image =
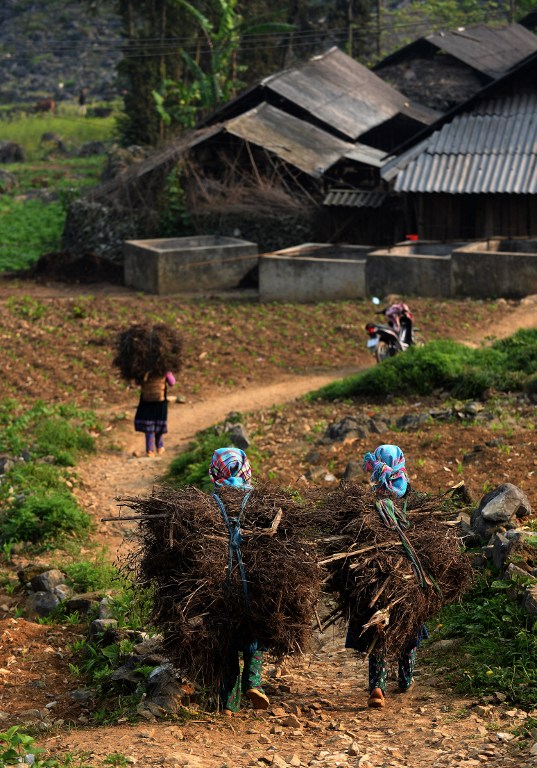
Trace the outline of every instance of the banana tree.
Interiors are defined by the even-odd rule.
[[[294,30],[294,25],[277,23],[246,24],[237,9],[238,0],[217,0],[218,11],[216,23],[187,0],[173,0],[174,4],[187,12],[198,25],[203,45],[199,45],[195,54],[184,49],[180,52],[188,76],[178,83],[168,79],[163,81],[158,91],[153,92],[157,111],[167,125],[176,124],[188,128],[195,124],[197,116],[213,109],[233,97],[244,84],[240,79],[241,68],[236,61],[243,36],[259,35],[270,33],[287,33]]]

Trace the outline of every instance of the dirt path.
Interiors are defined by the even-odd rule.
[[[231,411],[249,412],[288,402],[333,380],[354,373],[358,369],[345,369],[326,374],[306,376],[285,376],[278,382],[231,392],[225,396],[221,395],[193,403],[171,404],[169,408],[168,423],[169,429],[164,456],[152,459],[132,455],[142,452],[144,447],[144,436],[133,432],[131,417],[121,429],[114,443],[119,450],[113,453],[100,453],[76,469],[82,487],[76,492],[81,505],[93,516],[98,525],[98,538],[101,544],[107,547],[112,557],[123,552],[126,533],[133,529],[132,525],[109,523],[100,525],[100,518],[118,516],[117,498],[130,495],[142,495],[149,492],[153,483],[163,475],[171,459],[184,448],[197,432],[219,422]],[[134,415],[135,403],[131,403],[130,412]]]
[[[514,750],[508,731],[523,721],[523,712],[497,707],[483,718],[474,701],[464,700],[452,693],[442,679],[442,670],[429,670],[422,662],[413,689],[405,696],[394,695],[392,682],[385,711],[367,710],[365,666],[344,650],[342,636],[320,637],[317,651],[290,665],[282,677],[272,677],[270,665],[266,670],[272,709],[260,716],[246,710],[232,720],[201,715],[179,727],[168,723],[143,723],[74,730],[43,740],[42,745],[61,754],[83,749],[98,764],[110,754],[122,753],[131,764],[212,768],[241,768],[245,766],[344,766],[366,768],[446,768],[485,765],[501,768],[537,765],[526,751]],[[290,401],[315,388],[352,372],[348,370],[322,375],[287,377],[276,383],[231,392],[227,395],[170,407],[166,456],[154,460],[132,457],[132,452],[143,448],[142,436],[134,434],[130,418],[113,438],[119,449],[116,453],[99,454],[77,470],[82,484],[77,493],[83,506],[97,518],[117,515],[116,497],[131,494],[146,494],[171,459],[196,432],[217,422],[232,410],[251,411]],[[489,331],[491,336],[503,337],[520,327],[537,327],[537,297],[530,297],[505,321]],[[99,525],[99,539],[113,557],[125,550],[127,525],[111,523]],[[487,333],[467,340],[479,345]]]
[[[388,686],[387,707],[380,712],[366,708],[366,667],[343,648],[343,637],[335,635],[325,640],[322,648],[289,668],[280,679],[268,677],[266,689],[271,698],[271,710],[256,716],[252,710],[245,710],[231,720],[221,717],[199,716],[179,727],[168,723],[152,723],[74,731],[50,740],[46,747],[56,746],[61,752],[81,750],[90,751],[96,759],[115,752],[123,753],[133,763],[142,766],[162,765],[187,768],[242,768],[248,766],[315,766],[359,768],[465,768],[482,764],[499,768],[530,766],[531,762],[520,755],[508,754],[501,734],[522,720],[497,713],[498,723],[491,729],[490,717],[483,719],[471,706],[473,702],[456,697],[442,685],[441,676],[422,666],[417,672],[415,685],[409,694],[395,695],[393,682]],[[268,664],[265,671],[270,675],[273,670]]]

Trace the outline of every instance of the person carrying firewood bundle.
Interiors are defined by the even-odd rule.
[[[385,444],[377,447],[373,453],[366,453],[363,460],[363,469],[370,473],[370,481],[377,498],[376,508],[385,525],[398,533],[407,556],[410,560],[415,577],[429,581],[406,537],[404,531],[408,523],[405,515],[394,505],[393,500],[404,498],[410,491],[409,479],[406,470],[404,454],[398,446]],[[364,629],[367,625],[367,617],[353,617],[349,623],[345,647],[368,653],[369,665],[369,692],[368,707],[381,708],[385,706],[385,694],[387,679],[387,663],[383,655],[375,651],[375,647],[364,647]],[[398,691],[405,694],[413,684],[413,674],[417,651],[422,640],[428,637],[427,628],[421,624],[410,636],[398,655]]]
[[[161,455],[165,452],[164,441],[164,436],[167,432],[167,388],[174,385],[176,381],[173,372],[169,371],[163,376],[146,373],[141,381],[137,381],[141,390],[139,403],[135,415],[134,423],[135,431],[145,433],[146,456],[152,458],[156,455]]]
[[[167,423],[168,410],[167,389],[176,383],[175,375],[180,369],[182,348],[181,337],[175,329],[164,324],[147,325],[143,324],[135,324],[119,333],[116,341],[117,351],[113,362],[119,369],[123,378],[129,383],[133,382],[140,387],[140,397],[134,419],[135,431],[145,433],[145,454],[150,458],[164,453],[164,435],[168,432]]]
[[[238,518],[230,518],[224,504],[218,493],[218,489],[225,487],[235,489],[244,495],[241,506],[241,513],[253,488],[250,483],[252,474],[249,462],[244,451],[233,447],[226,447],[215,450],[209,469],[209,476],[215,487],[214,497],[218,504],[230,537],[230,546],[228,568],[228,578],[233,567],[233,556],[237,559],[242,580],[245,606],[247,611],[247,579],[240,551],[241,536],[240,529],[240,513]],[[220,700],[222,709],[225,715],[230,717],[240,709],[242,693],[250,700],[254,710],[266,710],[269,705],[269,700],[262,687],[263,651],[255,640],[247,647],[239,647],[236,643],[230,646],[221,681]],[[243,658],[242,674],[240,667],[240,653]]]

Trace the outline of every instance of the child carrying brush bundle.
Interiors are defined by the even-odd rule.
[[[140,388],[140,398],[134,420],[135,431],[145,433],[145,450],[147,457],[151,458],[164,453],[164,434],[168,432],[167,420],[168,412],[167,389],[176,383],[173,371],[178,372],[180,368],[182,347],[180,336],[176,330],[163,324],[150,325],[136,324],[120,333],[117,338],[117,350],[113,363],[118,367],[123,378],[129,382],[134,381]]]

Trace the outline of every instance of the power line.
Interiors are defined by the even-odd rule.
[[[19,49],[15,52],[8,52],[3,55],[4,61],[14,61],[47,54],[59,55],[72,53],[78,55],[116,53],[126,58],[146,57],[177,54],[178,49],[190,55],[209,55],[214,47],[203,42],[193,43],[191,37],[172,37],[170,38],[113,38],[102,42],[89,41],[81,46],[81,42],[47,41],[43,45],[32,44],[27,51]],[[261,46],[266,50],[278,49],[284,43],[298,49],[325,39],[347,37],[349,29],[346,27],[331,29],[306,30],[288,33],[277,32],[260,35],[244,35],[240,44],[239,51],[246,53],[258,50]],[[387,24],[381,27],[370,21],[363,32],[353,28],[353,39],[362,41],[372,40],[379,35],[383,36],[388,33],[409,32],[415,29],[430,29],[431,25],[425,20],[409,23]],[[488,16],[496,20],[505,19],[504,14],[499,12],[494,16]],[[147,47],[154,45],[154,51],[147,51]],[[189,41],[189,46],[180,45],[184,41]],[[280,41],[273,45],[272,40]]]

